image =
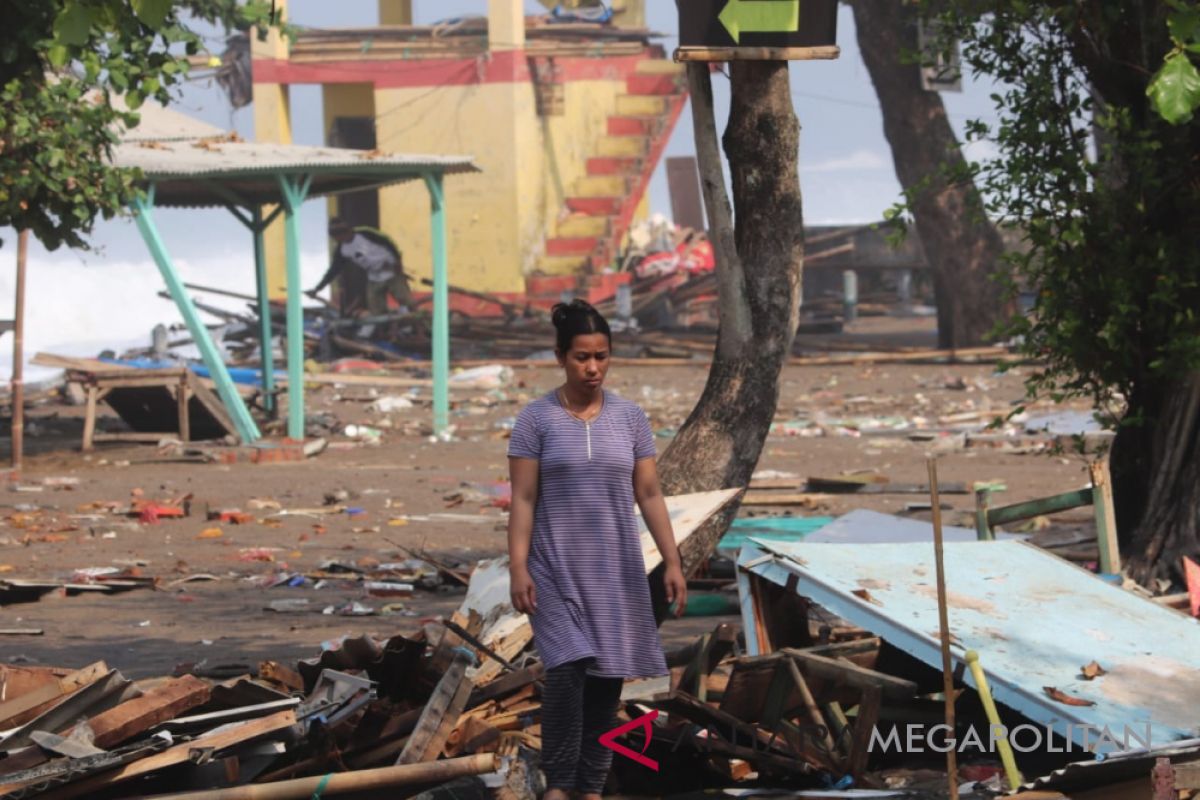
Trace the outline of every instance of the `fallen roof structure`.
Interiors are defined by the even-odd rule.
[[[211,126],[160,106],[147,105],[140,109],[142,124],[124,133],[111,158],[115,167],[141,170],[146,191],[132,202],[138,227],[182,315],[242,440],[250,444],[261,436],[187,292],[154,220],[154,207],[225,207],[253,234],[261,330],[263,391],[270,409],[275,386],[263,231],[281,214],[286,228],[286,330],[288,373],[288,437],[304,439],[303,321],[298,210],[303,201],[314,197],[375,188],[412,180],[422,180],[430,194],[433,250],[433,329],[434,431],[448,428],[449,329],[447,244],[443,176],[479,171],[470,157],[409,155],[320,147],[250,143],[223,132],[214,137]],[[275,205],[274,211],[264,212],[264,205]]]
[[[1033,546],[1018,541],[947,542],[944,547],[953,657],[961,665],[968,650],[978,651],[996,700],[1086,750],[1122,749],[1196,736],[1200,701],[1200,622],[1118,587]],[[879,636],[893,646],[940,670],[939,622],[932,536],[925,542],[863,545],[781,542],[753,539],[738,555],[738,579],[747,649],[752,655],[764,652],[763,610],[755,605],[764,594],[751,584],[760,580],[782,587]],[[1089,681],[1081,674],[1083,666],[1098,661],[1105,673]],[[963,680],[975,687],[969,670]],[[1109,740],[1098,735],[1107,728]]]

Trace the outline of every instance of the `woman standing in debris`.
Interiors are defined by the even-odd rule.
[[[529,404],[518,416],[509,445],[512,502],[508,532],[512,601],[515,609],[530,615],[536,646],[546,670],[542,702],[542,768],[547,778],[547,800],[564,800],[572,791],[585,800],[600,797],[613,754],[598,738],[614,726],[623,679],[664,675],[667,670],[654,617],[634,509],[637,504],[664,559],[666,597],[681,615],[686,598],[686,584],[656,469],[654,439],[643,409],[602,389],[611,356],[611,333],[605,318],[590,305],[578,300],[553,307],[552,318],[556,331],[556,356],[566,375],[564,384]]]

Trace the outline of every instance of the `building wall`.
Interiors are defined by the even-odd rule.
[[[374,88],[370,82],[360,84],[331,84],[322,86],[323,133],[324,141],[328,142],[335,119],[339,117],[371,117],[375,115]],[[339,215],[339,205],[337,196],[332,196],[326,200],[329,218]]]
[[[572,69],[594,74],[608,71],[612,78],[567,80],[563,117],[538,117],[534,90],[521,54],[515,55],[513,78],[461,85],[376,87],[374,99],[379,149],[387,151],[422,153],[459,153],[472,155],[483,174],[446,178],[451,283],[479,291],[505,293],[524,292],[524,277],[535,269],[546,236],[552,234],[574,183],[585,174],[587,157],[595,154],[597,140],[606,133],[606,118],[613,113],[616,95],[624,92],[624,73],[630,63],[575,65]],[[410,272],[421,278],[432,275],[428,196],[423,186],[414,183],[383,189],[380,198],[381,227],[400,243]]]

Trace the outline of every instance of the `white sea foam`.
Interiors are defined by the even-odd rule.
[[[26,381],[32,384],[52,378],[58,371],[28,366],[28,359],[40,351],[92,357],[109,348],[118,352],[129,347],[149,346],[151,330],[158,324],[183,326],[183,319],[174,303],[156,295],[166,287],[152,259],[139,260],[108,259],[91,254],[86,260],[68,252],[45,254],[36,249],[31,253],[27,269],[25,331]],[[180,258],[175,262],[183,281],[251,295],[255,293],[254,266],[243,251],[232,251],[200,257]],[[9,263],[0,272],[0,318],[11,318],[16,281],[10,260],[16,248],[4,247]],[[312,251],[302,256],[303,287],[313,286],[327,267],[327,255]],[[245,301],[194,291],[192,297],[212,306],[245,313],[249,311]],[[0,379],[7,381],[11,375],[13,338],[10,333],[0,338]],[[216,318],[200,313],[206,323],[216,322]],[[186,338],[186,331],[175,338]]]

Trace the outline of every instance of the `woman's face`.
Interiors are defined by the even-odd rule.
[[[567,384],[575,388],[590,391],[598,390],[603,383],[610,363],[610,348],[608,338],[602,333],[592,333],[573,337],[570,350],[557,353],[558,361],[565,371]]]

